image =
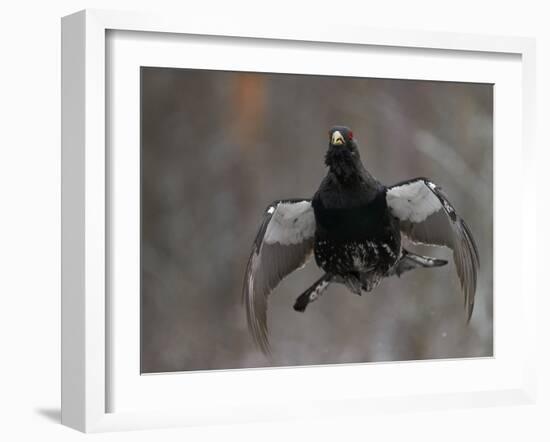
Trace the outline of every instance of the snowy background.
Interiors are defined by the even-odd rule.
[[[223,72],[157,68],[142,68],[142,231],[141,356],[142,372],[157,372],[290,365],[387,361],[489,356],[493,355],[492,239],[493,85],[443,82]],[[365,167],[385,185],[418,176],[427,176],[443,187],[460,215],[469,223],[480,250],[481,266],[476,303],[471,323],[466,325],[462,295],[448,250],[416,247],[419,252],[449,258],[452,264],[437,270],[421,270],[384,281],[372,294],[359,297],[336,285],[331,286],[320,300],[309,306],[304,315],[292,310],[294,299],[322,273],[313,263],[290,276],[271,294],[268,315],[274,358],[270,363],[255,347],[248,332],[241,300],[242,279],[251,246],[265,207],[275,199],[312,196],[326,172],[323,159],[327,144],[327,130],[336,123],[352,127]]]

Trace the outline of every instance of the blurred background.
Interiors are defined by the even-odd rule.
[[[141,372],[146,373],[194,370],[491,356],[493,351],[493,233],[492,166],[493,88],[486,84],[210,71],[143,67],[141,73],[141,212]],[[443,188],[460,215],[468,222],[479,247],[482,262],[472,323],[466,324],[462,295],[449,250],[414,246],[417,252],[451,259],[450,265],[436,270],[420,270],[383,281],[371,294],[360,297],[335,284],[303,314],[293,311],[294,299],[322,274],[313,261],[284,280],[270,296],[268,319],[274,360],[269,361],[257,350],[247,329],[245,311],[241,303],[242,281],[251,246],[266,206],[275,199],[313,196],[326,172],[323,160],[328,143],[327,130],[336,123],[352,127],[366,168],[385,185],[418,176],[427,176]]]

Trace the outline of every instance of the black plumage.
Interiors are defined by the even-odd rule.
[[[275,202],[268,207],[256,238],[245,276],[243,296],[246,305],[249,328],[262,351],[269,352],[267,329],[267,297],[277,284],[287,275],[304,264],[313,252],[317,265],[326,273],[297,298],[294,307],[297,311],[304,311],[309,303],[317,299],[332,282],[346,285],[350,291],[359,295],[374,289],[383,278],[421,267],[436,267],[446,264],[446,261],[415,254],[402,246],[406,238],[410,242],[449,247],[453,250],[455,263],[463,291],[469,320],[472,314],[479,264],[479,256],[471,232],[465,223],[457,214],[440,188],[425,178],[418,178],[387,187],[374,178],[363,166],[356,142],[350,129],[338,125],[329,131],[329,146],[325,156],[328,172],[311,200],[307,199],[284,200]]]

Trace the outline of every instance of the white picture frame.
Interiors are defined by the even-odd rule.
[[[136,31],[178,35],[217,36],[223,38],[265,39],[316,44],[363,45],[385,48],[424,49],[445,52],[468,52],[481,59],[486,54],[508,54],[518,56],[521,66],[520,121],[516,121],[520,148],[516,153],[522,162],[521,173],[525,177],[532,171],[534,154],[533,133],[535,87],[535,48],[533,40],[525,38],[382,30],[349,27],[336,35],[330,30],[283,24],[277,27],[263,23],[235,22],[218,23],[194,17],[193,21],[183,22],[175,18],[135,13],[87,10],[63,18],[62,23],[62,415],[62,424],[87,432],[292,418],[307,409],[307,416],[360,414],[378,410],[394,411],[423,408],[482,406],[509,403],[531,403],[535,398],[534,340],[536,308],[534,279],[522,278],[517,281],[521,295],[516,302],[519,313],[514,322],[520,331],[523,345],[513,369],[507,370],[507,364],[489,363],[485,369],[488,375],[496,367],[503,372],[499,384],[446,391],[444,385],[423,394],[412,392],[369,395],[361,391],[352,396],[327,387],[327,396],[313,394],[300,403],[292,398],[254,408],[254,398],[233,400],[228,408],[221,396],[218,409],[215,405],[163,409],[162,405],[150,410],[110,411],[109,394],[113,387],[109,375],[115,358],[108,338],[113,319],[109,301],[108,246],[110,230],[106,227],[112,202],[109,192],[107,166],[108,160],[106,122],[108,116],[106,63],[108,55],[106,37],[110,31]],[[251,389],[258,389],[282,375],[288,383],[309,375],[302,368],[288,370],[274,369],[212,373],[207,381],[219,385],[236,382],[248,382]],[[520,217],[521,239],[517,246],[522,258],[521,274],[527,272],[525,256],[535,255],[535,230],[528,227],[534,218],[536,192],[517,189],[523,209]],[[416,371],[415,364],[364,365],[311,368],[329,379],[333,375],[360,376],[363,370],[392,371],[398,376],[409,375]],[[441,370],[446,376],[461,370],[477,370],[472,360],[442,362],[429,370]],[[164,388],[171,388],[177,376],[157,376]],[[495,238],[495,250],[499,249],[498,234]],[[196,383],[202,382],[198,375],[192,374]],[[499,362],[499,353],[495,351],[495,361]],[[496,279],[495,290],[502,287]],[[500,118],[497,106],[494,118]],[[503,317],[510,314],[503,309]]]

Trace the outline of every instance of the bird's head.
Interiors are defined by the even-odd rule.
[[[335,173],[337,177],[344,179],[348,179],[358,172],[361,162],[358,148],[352,132],[348,127],[340,126],[334,126],[329,131],[329,146],[325,156],[325,163],[331,171]]]

